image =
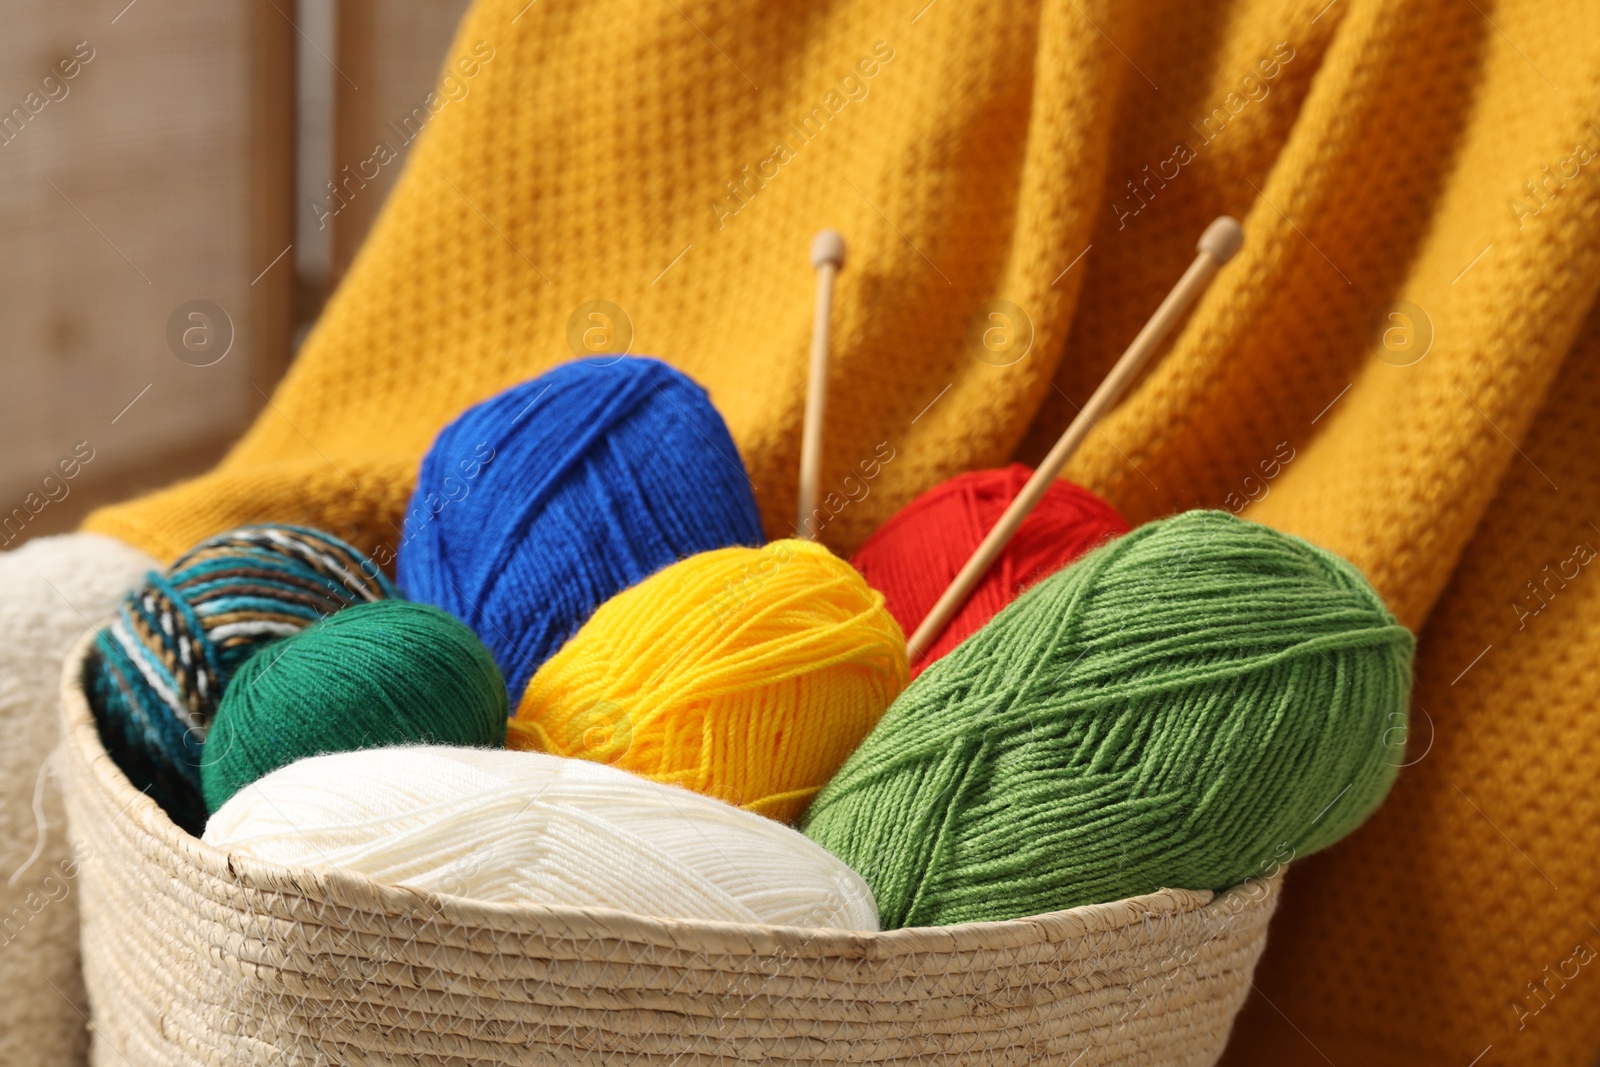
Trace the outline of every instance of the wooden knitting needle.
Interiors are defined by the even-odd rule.
[[[1224,215],[1211,222],[1197,244],[1197,256],[1080,411],[908,641],[908,660],[913,663],[930,647],[993,564],[1094,425],[1111,407],[1182,315],[1214,277],[1219,268],[1234,256],[1245,238],[1238,221]]]
[[[797,536],[815,540],[816,532],[811,525],[811,517],[815,508],[820,474],[823,423],[825,415],[829,351],[829,331],[834,280],[845,259],[845,247],[842,235],[831,229],[824,229],[815,235],[809,256],[817,274],[817,284],[806,408],[804,416],[797,527]]]

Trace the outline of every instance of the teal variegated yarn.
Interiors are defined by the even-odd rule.
[[[311,528],[253,524],[203,540],[164,572],[150,572],[144,584],[124,597],[116,618],[100,632],[86,666],[86,685],[105,746],[136,787],[147,791],[183,827],[198,834],[205,820],[199,766],[201,745],[229,680],[259,647],[300,631],[345,607],[400,595],[375,565],[343,541]]]
[[[1197,511],[1144,525],[1034,586],[911,684],[809,808],[802,829],[867,878],[886,928],[1009,919],[1147,893],[1160,888],[1221,889],[1326,847],[1350,832],[1378,806],[1398,772],[1414,641],[1352,564],[1303,540],[1217,512]]]

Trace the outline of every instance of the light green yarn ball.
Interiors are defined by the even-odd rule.
[[[1402,759],[1396,746],[1410,691],[1413,640],[1353,565],[1300,539],[1217,512],[1197,511],[1142,526],[1038,584],[914,682],[811,806],[802,825],[807,834],[861,872],[875,891],[884,928],[1007,919],[1173,888],[1221,889],[1332,844],[1360,824],[1386,795]]]

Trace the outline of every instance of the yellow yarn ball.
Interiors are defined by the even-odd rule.
[[[778,820],[792,823],[870,731],[908,681],[904,635],[876,593],[850,565],[816,543],[783,539],[760,548],[737,547],[706,552],[681,560],[609,600],[531,679],[508,730],[507,746],[605,762],[661,782],[676,784]]]

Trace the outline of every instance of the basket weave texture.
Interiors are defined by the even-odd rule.
[[[333,870],[291,869],[230,855],[186,835],[128,782],[104,751],[80,683],[85,642],[67,662],[62,688],[71,830],[78,849],[85,980],[92,1003],[95,1065],[330,1065],[603,1064],[698,1067],[744,1064],[1203,1065],[1218,1059],[1262,951],[1282,877],[1250,881],[1221,894],[1173,890],[1014,921],[868,934],[650,918],[600,909],[522,907],[428,894]],[[492,844],[469,855],[468,862],[493,862]]]

